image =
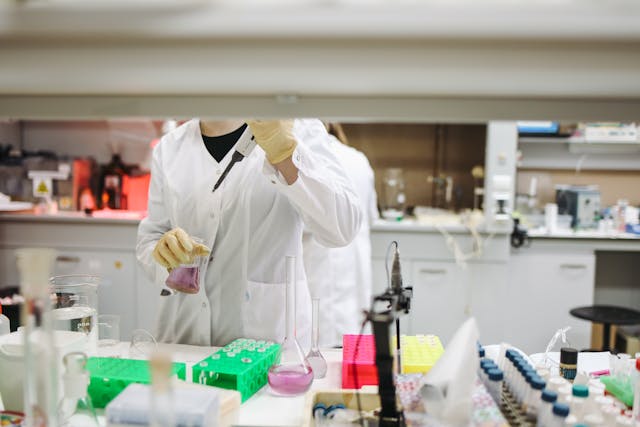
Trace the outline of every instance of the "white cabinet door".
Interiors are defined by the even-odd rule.
[[[502,342],[504,338],[504,324],[506,317],[505,309],[508,302],[506,296],[507,274],[507,263],[479,263],[477,264],[469,264],[465,272],[469,289],[469,300],[466,314],[476,318],[478,325],[481,344],[494,344]]]
[[[139,308],[135,290],[136,282],[135,272],[136,268],[136,260],[132,253],[116,251],[79,251],[63,249],[59,249],[57,260],[54,266],[54,275],[75,274],[89,274],[101,276],[101,283],[98,289],[98,314],[115,314],[120,316],[120,340],[128,340],[132,330],[136,328],[136,313]]]
[[[465,319],[465,310],[468,300],[468,295],[464,271],[453,262],[437,262],[416,261],[412,262],[413,291],[413,297],[409,329],[409,334],[434,334],[440,337],[444,345],[448,343],[453,334]]]
[[[556,330],[571,325],[568,337],[572,345],[579,349],[590,348],[590,322],[572,317],[568,311],[573,308],[593,304],[594,287],[595,255],[589,254],[545,253],[546,254],[521,252],[512,254],[509,267],[509,278],[507,288],[508,302],[508,316],[505,325],[505,341],[517,346],[527,353],[543,352]]]

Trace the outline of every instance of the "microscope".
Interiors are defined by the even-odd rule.
[[[406,426],[403,413],[397,402],[393,368],[393,356],[390,349],[390,335],[389,328],[395,321],[396,331],[396,340],[397,362],[398,370],[401,365],[400,332],[400,316],[409,313],[412,294],[412,287],[404,287],[402,280],[398,244],[394,241],[395,246],[390,285],[384,293],[374,296],[371,310],[366,317],[371,322],[373,331],[376,351],[376,365],[378,373],[379,392],[381,404],[381,410],[379,416],[379,427],[397,427]]]

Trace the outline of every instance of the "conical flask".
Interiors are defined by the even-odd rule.
[[[89,381],[89,374],[86,368],[87,357],[84,353],[78,352],[72,352],[65,355],[63,359],[65,367],[65,373],[63,377],[64,391],[64,396],[59,406],[59,419],[62,427],[98,427],[99,425],[91,399],[87,392]]]
[[[307,358],[312,368],[314,374],[314,378],[319,379],[325,377],[327,370],[327,363],[319,349],[319,344],[318,346],[319,338],[319,299],[313,298],[312,303],[312,346],[307,356]]]
[[[285,306],[286,335],[283,342],[280,363],[272,366],[268,374],[268,381],[273,393],[278,395],[287,396],[302,394],[308,390],[313,380],[313,371],[296,337],[296,300],[295,289],[296,285],[295,272],[295,257],[287,256],[285,260],[286,275]]]

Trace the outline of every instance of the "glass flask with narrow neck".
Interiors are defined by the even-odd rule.
[[[64,396],[59,405],[59,419],[61,427],[98,427],[99,425],[91,399],[87,392],[87,388],[89,384],[89,374],[86,368],[87,360],[87,356],[81,352],[72,352],[65,355],[63,359],[65,369],[65,373],[63,377],[64,391]]]
[[[312,301],[312,347],[307,355],[307,359],[311,366],[314,374],[314,378],[319,379],[325,377],[327,370],[327,363],[319,349],[319,299],[315,298]]]
[[[270,369],[268,375],[268,381],[274,395],[291,396],[302,394],[308,390],[313,380],[313,371],[296,338],[296,300],[295,289],[296,285],[295,272],[295,257],[286,257],[285,261],[286,275],[285,302],[285,313],[286,335],[282,344],[280,363],[273,365]]]

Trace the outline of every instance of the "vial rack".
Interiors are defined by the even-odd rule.
[[[375,343],[373,335],[362,335],[359,342],[357,354],[354,361],[355,350],[359,335],[343,335],[342,387],[351,389],[356,387],[354,373],[358,376],[358,387],[365,385],[378,385],[377,369],[375,365]],[[407,336],[401,335],[401,357],[402,373],[426,373],[432,368],[443,353],[444,349],[439,338],[434,335],[425,335]],[[395,348],[395,337],[391,337],[392,355]]]
[[[90,375],[90,383],[88,387],[88,392],[92,400],[93,405],[97,408],[103,408],[131,383],[151,384],[151,375],[148,361],[144,360],[139,360],[103,357],[89,357],[87,364],[87,369]],[[184,381],[186,377],[186,367],[185,363],[173,363],[173,374]]]
[[[267,383],[268,371],[273,364],[279,362],[281,345],[268,341],[240,338],[227,345],[205,359],[193,365],[192,370],[192,376],[193,382],[228,389],[240,391],[242,403],[254,394]]]

